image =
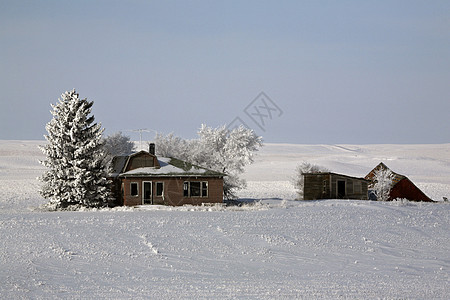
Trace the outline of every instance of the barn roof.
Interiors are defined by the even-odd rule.
[[[400,181],[405,178],[406,178],[406,176],[396,173],[391,170],[382,162],[380,162],[380,163],[364,177],[368,180],[369,180],[373,182],[373,179],[375,175],[375,171],[376,172],[381,169],[384,170],[390,170],[394,176],[393,181],[393,185],[397,184]]]

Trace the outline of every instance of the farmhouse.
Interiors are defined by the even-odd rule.
[[[307,173],[303,174],[304,178],[304,200],[329,199],[359,199],[368,200],[368,185],[369,181],[363,178],[359,178],[328,172],[324,173]]]
[[[158,158],[155,154],[155,148],[154,144],[150,144],[149,151],[142,151],[124,156],[115,156],[112,162],[112,172],[110,177],[113,182],[113,194],[115,198],[115,205],[136,206],[134,205],[157,204],[176,206],[188,204],[197,205],[204,203],[223,203],[223,180],[224,174],[193,165],[183,161],[173,158]]]
[[[394,175],[393,184],[389,196],[388,201],[390,201],[398,198],[405,199],[412,201],[435,202],[427,196],[411,181],[405,176],[396,173],[391,170]],[[367,174],[365,178],[371,181],[370,187],[374,182],[375,172],[381,169],[386,170],[390,170],[385,164],[381,162],[372,171]],[[373,198],[377,198],[372,192]]]

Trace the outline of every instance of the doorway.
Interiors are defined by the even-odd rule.
[[[338,180],[337,183],[337,193],[338,199],[343,199],[345,197],[346,193],[346,182],[341,180]]]
[[[152,182],[150,181],[144,181],[143,184],[143,194],[142,192],[143,198],[143,204],[152,204]]]

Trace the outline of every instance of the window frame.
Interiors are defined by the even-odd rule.
[[[155,196],[158,197],[163,197],[164,193],[164,182],[156,182],[155,185],[156,183],[156,187]],[[158,193],[158,186],[161,186],[161,193]]]
[[[202,199],[203,198],[207,198],[209,195],[209,186],[208,181],[201,181],[201,191],[200,191]],[[206,191],[206,193],[204,196],[204,192]]]
[[[133,197],[139,197],[139,183],[137,182],[130,182],[130,196]],[[133,185],[137,186],[136,187],[135,189],[136,193],[137,194],[133,194]]]
[[[189,181],[184,181],[183,184],[183,197],[189,197]]]
[[[153,192],[153,182],[151,181],[149,181],[145,180],[147,181],[142,181],[142,200],[144,204],[145,200],[152,200]],[[146,184],[149,184],[150,190],[149,198],[145,198],[145,188]]]
[[[184,181],[183,186],[183,197],[194,198],[208,198],[209,196],[209,182],[207,181]],[[192,193],[192,183],[197,183],[199,184],[198,195],[193,196]]]
[[[190,181],[189,186],[189,193],[190,197],[201,197],[201,181]],[[197,185],[198,183],[198,187]]]

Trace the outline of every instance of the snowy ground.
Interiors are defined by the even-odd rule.
[[[249,182],[247,189],[239,193],[242,198],[266,199],[255,205],[240,207],[187,207],[173,208],[160,206],[77,212],[45,212],[35,209],[44,202],[37,193],[39,183],[34,179],[42,173],[42,168],[36,161],[43,158],[35,146],[43,142],[29,141],[0,141],[0,299],[46,298],[77,299],[116,298],[238,298],[242,299],[343,298],[370,298],[447,299],[450,292],[450,204],[438,204],[331,200],[302,202],[291,200],[297,197],[290,181],[296,164],[305,161],[322,165],[335,172],[362,177],[381,161],[396,172],[406,175],[433,199],[450,198],[450,145],[280,145],[265,145],[254,165],[248,168],[245,176]]]

